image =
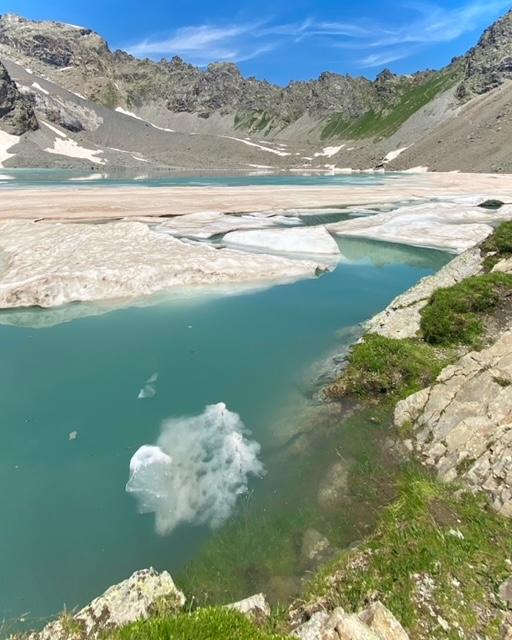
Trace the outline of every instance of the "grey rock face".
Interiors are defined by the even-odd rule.
[[[0,62],[0,128],[11,134],[17,135],[21,135],[30,130],[34,130],[38,128],[37,120],[32,106],[28,100],[23,97],[10,77],[4,66]]]
[[[102,38],[91,30],[61,23],[45,21],[33,21],[14,15],[6,14],[0,17],[0,43],[40,61],[54,67],[66,67],[70,65],[86,64],[95,56],[104,55],[108,50],[106,43]]]
[[[457,90],[457,96],[463,100],[469,99],[473,96],[485,93],[499,86],[507,79],[512,79],[512,10],[486,30],[478,43],[465,57],[465,67],[464,78]]]
[[[292,635],[303,640],[408,640],[408,636],[399,622],[387,608],[378,601],[358,614],[347,614],[340,606],[330,613],[321,611],[314,613],[311,619],[293,631]]]
[[[512,518],[512,331],[508,331],[492,346],[479,352],[472,352],[463,357],[455,364],[444,369],[434,384],[399,403],[395,410],[395,424],[400,427],[409,425],[413,431],[412,446],[425,465],[435,468],[440,479],[446,481],[461,480],[473,490],[487,493],[493,508],[502,515]]]
[[[32,106],[37,116],[62,127],[72,132],[89,131],[94,131],[102,124],[103,120],[95,111],[84,105],[80,105],[55,96],[45,94],[27,87],[20,87],[20,92]]]
[[[50,623],[40,632],[30,634],[26,640],[78,640],[85,637],[91,640],[102,637],[106,632],[153,615],[173,613],[179,611],[185,603],[185,596],[176,587],[171,577],[167,572],[159,573],[152,569],[135,572],[129,579],[109,588],[106,592],[76,614]]]
[[[502,600],[506,603],[509,608],[512,608],[512,575],[500,585],[499,590],[499,595]]]

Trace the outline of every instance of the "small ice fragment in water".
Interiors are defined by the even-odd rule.
[[[154,372],[146,381],[146,382],[139,392],[138,399],[153,398],[156,394],[156,383],[158,379],[158,372]]]
[[[76,440],[78,433],[77,431],[73,431],[69,433],[69,441]]]
[[[147,384],[140,390],[138,395],[138,399],[142,399],[151,398],[155,396],[156,394],[156,390],[154,386],[154,385]]]
[[[156,445],[145,445],[139,448],[130,461],[130,475],[126,488],[127,492],[135,495],[140,513],[154,513],[156,530],[161,535],[170,533],[181,523],[219,527],[229,518],[236,504],[239,495],[247,492],[249,476],[262,476],[265,469],[258,458],[261,445],[248,438],[248,432],[237,414],[229,411],[223,403],[207,406],[204,412],[199,416],[170,419],[164,422]]]

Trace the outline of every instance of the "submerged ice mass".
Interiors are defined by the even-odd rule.
[[[256,442],[248,439],[248,433],[238,414],[228,410],[223,403],[207,406],[204,412],[199,416],[170,419],[163,423],[160,437],[155,446],[145,445],[139,448],[130,461],[130,475],[126,488],[126,492],[135,495],[140,513],[154,513],[156,532],[162,535],[170,533],[181,523],[209,526],[215,528],[223,524],[235,507],[238,496],[246,492],[250,475],[261,476],[265,471],[258,457],[261,446]]]

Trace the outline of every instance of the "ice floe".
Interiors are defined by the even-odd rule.
[[[37,222],[11,220],[1,223],[0,248],[8,258],[8,265],[0,277],[0,308],[39,306],[47,308],[62,305],[74,301],[106,300],[144,296],[171,289],[212,285],[236,285],[248,288],[316,276],[318,267],[322,266],[317,259],[290,259],[283,256],[268,255],[183,242],[169,235],[157,233],[141,222],[113,222],[100,225],[92,224]]]
[[[320,226],[314,227],[308,227],[263,229],[244,231],[235,231],[227,234],[224,238],[225,243],[228,244],[272,251],[298,254],[329,255],[336,255],[340,253],[337,243],[324,227]]]
[[[354,236],[418,246],[437,248],[459,253],[479,243],[492,232],[492,223],[512,219],[512,206],[505,206],[498,210],[490,212],[479,207],[457,202],[432,202],[424,204],[400,207],[394,210],[326,225],[330,232],[343,236]]]
[[[239,216],[231,215],[224,215],[217,212],[199,212],[201,213],[188,214],[175,217],[162,223],[156,227],[157,231],[168,233],[177,237],[184,237],[202,239],[210,238],[216,235],[228,233],[228,232],[241,229],[255,229],[274,226],[283,221],[283,217],[274,217],[262,215],[243,215]]]

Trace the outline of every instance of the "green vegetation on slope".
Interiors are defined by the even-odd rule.
[[[431,344],[439,345],[464,344],[474,347],[480,346],[485,327],[484,322],[484,314],[490,312],[498,307],[504,296],[512,293],[512,275],[497,272],[469,278],[451,287],[440,289],[434,292],[428,304],[422,311],[421,328],[425,341]]]
[[[280,640],[284,637],[276,635],[257,626],[240,613],[216,607],[200,609],[192,613],[184,613],[171,617],[155,618],[129,625],[106,637],[105,640],[242,640]]]
[[[319,576],[311,585],[306,608],[313,609],[320,604],[329,608],[340,606],[356,613],[372,601],[381,600],[397,617],[410,633],[411,640],[433,638],[437,640],[484,637],[490,640],[500,637],[500,606],[494,596],[500,583],[510,575],[509,560],[512,556],[511,522],[491,512],[482,498],[467,494],[460,495],[454,486],[441,484],[419,470],[408,470],[399,481],[400,498],[386,509],[375,534],[357,550],[348,552]]]
[[[388,338],[377,334],[367,334],[363,341],[355,346],[350,354],[347,367],[339,379],[327,389],[327,394],[332,398],[338,398],[348,394],[354,394],[362,396],[379,396],[383,394],[389,394],[395,398],[406,396],[430,384],[448,362],[449,356],[418,340],[408,339],[401,340]]]
[[[266,111],[246,114],[236,113],[234,120],[235,129],[241,129],[256,133],[269,134],[272,128],[273,116]]]
[[[385,110],[378,112],[370,111],[355,121],[346,120],[342,114],[336,114],[331,117],[321,133],[322,140],[335,137],[346,139],[356,139],[370,137],[386,137],[394,133],[408,118],[438,95],[455,85],[461,78],[459,67],[455,65],[439,73],[433,74],[425,80],[405,90],[398,103],[389,111]]]
[[[481,247],[482,251],[486,256],[484,262],[484,266],[487,270],[491,270],[493,266],[501,260],[512,257],[512,222],[504,222],[496,229],[494,233],[485,240]]]

